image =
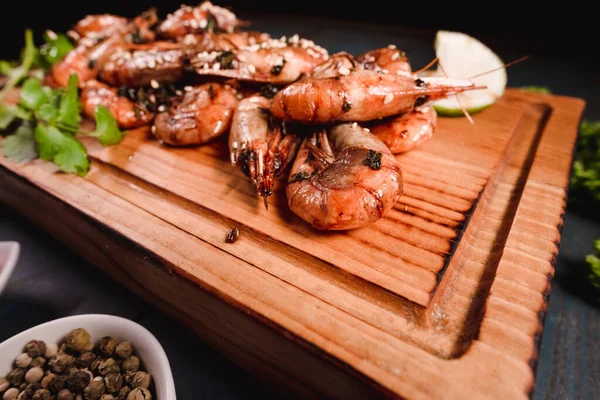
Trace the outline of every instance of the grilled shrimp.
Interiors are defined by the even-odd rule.
[[[232,32],[243,24],[239,21],[234,13],[224,8],[214,5],[209,1],[204,1],[200,6],[192,7],[183,5],[176,11],[168,16],[158,27],[158,32],[161,36],[171,39],[184,36],[191,33],[201,33],[205,31],[216,32],[223,31],[228,32]]]
[[[369,121],[411,111],[415,108],[450,95],[481,88],[468,79],[458,79],[433,77],[416,79],[403,75],[387,74],[366,70],[358,70],[338,77],[319,79],[306,79],[288,85],[274,96],[270,110],[275,117],[285,121],[322,124],[338,121]]]
[[[386,73],[411,76],[412,70],[408,59],[405,53],[399,50],[394,46],[391,45],[386,48],[382,48],[369,51],[357,57],[358,62],[360,63],[363,69]]]
[[[124,17],[108,14],[100,14],[98,15],[88,15],[77,23],[69,33],[70,36],[76,40],[80,40],[87,37],[91,37],[96,38],[102,36],[109,36],[111,35],[120,29],[125,29],[129,21]]]
[[[295,35],[291,38],[271,39],[252,45],[244,46],[228,51],[198,52],[191,57],[190,63],[198,75],[207,75],[227,77],[245,81],[268,82],[275,84],[289,84],[307,74],[329,57],[327,51],[311,42]]]
[[[246,46],[250,46],[264,42],[271,39],[269,34],[252,31],[243,31],[231,33],[222,33],[206,32],[200,35],[196,35],[190,34],[185,36],[182,41],[185,46],[199,52],[230,51],[238,49]]]
[[[265,206],[267,206],[266,197],[271,195],[275,177],[280,177],[293,159],[298,148],[299,140],[295,135],[287,132],[285,126],[276,121],[271,121],[268,110],[270,101],[264,97],[255,95],[241,100],[234,114],[229,139],[229,145],[232,164],[239,166],[244,174],[249,177],[259,193],[265,200]]]
[[[309,77],[312,78],[330,78],[340,76],[340,70],[342,74],[350,71],[358,67],[358,62],[350,53],[344,52],[340,52],[333,54],[325,61],[318,65],[310,72]]]
[[[183,98],[173,104],[168,111],[159,113],[155,119],[152,131],[156,138],[170,145],[182,146],[203,144],[225,133],[230,129],[232,117],[238,102],[235,90],[228,85],[222,85],[218,83],[207,83],[200,86],[195,87],[185,93]]]
[[[387,145],[387,146],[393,154],[397,154],[413,150],[428,140],[432,137],[437,125],[437,114],[434,108],[430,106],[423,106],[409,112],[377,122],[371,125],[367,125],[371,132]]]
[[[61,60],[54,64],[51,70],[51,74],[54,81],[58,86],[66,86],[70,75],[74,73],[78,75],[80,87],[86,82],[97,77],[99,67],[106,62],[111,55],[125,45],[122,38],[118,35],[114,35],[93,45],[89,43],[83,42],[73,49]]]
[[[95,111],[97,105],[102,105],[108,108],[108,109],[115,118],[119,126],[124,129],[129,129],[148,124],[154,117],[154,113],[146,109],[142,104],[136,103],[123,96],[119,96],[116,89],[95,80],[89,80],[85,85],[81,94],[81,98],[83,113],[88,117],[93,119]]]
[[[383,142],[356,124],[342,123],[330,127],[327,134],[323,131],[304,140],[291,170],[286,191],[289,207],[298,216],[320,230],[344,230],[360,228],[373,223],[382,218],[398,200],[403,191],[403,177],[400,165]]]
[[[159,83],[175,82],[181,79],[184,74],[184,52],[179,44],[167,42],[157,42],[150,44],[130,45],[126,48],[122,48],[112,54],[107,62],[103,64],[99,71],[99,78],[113,86],[125,86],[132,87],[147,86],[154,80]]]

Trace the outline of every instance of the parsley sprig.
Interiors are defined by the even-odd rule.
[[[40,158],[54,163],[64,172],[85,176],[89,170],[90,164],[86,149],[75,135],[80,134],[95,137],[105,146],[118,144],[125,134],[119,130],[117,122],[109,110],[101,105],[96,106],[95,112],[96,130],[89,133],[81,129],[81,103],[78,86],[78,75],[71,74],[66,88],[54,89],[43,85],[40,79],[30,74],[33,65],[46,70],[63,57],[73,48],[66,36],[46,33],[46,42],[39,50],[34,47],[32,32],[28,30],[25,35],[25,47],[22,53],[22,63],[16,67],[13,63],[0,62],[0,71],[8,77],[8,81],[0,93],[0,131],[4,131],[15,123],[19,126],[1,142],[2,152],[10,160],[20,162]],[[3,102],[9,92],[20,85],[19,100],[16,105],[5,105]]]

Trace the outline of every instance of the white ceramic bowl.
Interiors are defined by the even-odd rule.
[[[144,364],[145,370],[152,375],[156,390],[157,400],[176,400],[176,394],[174,381],[168,360],[163,348],[155,337],[144,327],[130,320],[110,315],[92,314],[86,314],[67,317],[51,321],[31,328],[5,341],[0,344],[0,376],[4,376],[12,370],[12,361],[19,355],[26,344],[31,340],[43,340],[47,344],[58,343],[65,337],[67,333],[76,328],[83,328],[88,331],[93,342],[104,336],[111,336],[118,341],[130,341],[134,347],[134,351]]]
[[[20,246],[18,242],[10,241],[6,242],[0,242],[0,292],[1,294],[8,281],[13,271],[19,256],[20,252]]]

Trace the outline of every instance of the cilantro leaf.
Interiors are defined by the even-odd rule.
[[[80,176],[85,176],[89,170],[90,165],[85,147],[73,136],[62,132],[53,126],[42,125],[38,125],[35,130],[35,141],[41,158],[47,161],[51,161],[67,173],[74,173]]]
[[[594,253],[587,256],[586,261],[589,267],[589,271],[588,276],[593,286],[600,289],[600,258],[598,257],[600,254],[600,239],[596,239],[594,242]]]
[[[20,104],[26,109],[34,111],[38,109],[41,105],[49,101],[48,92],[42,88],[41,82],[37,79],[33,78],[28,78],[24,83],[20,92]]]
[[[60,129],[75,134],[79,128],[81,120],[81,104],[78,92],[78,76],[75,74],[71,74],[66,90],[61,97],[58,112],[54,124]]]
[[[45,44],[40,47],[40,56],[48,66],[52,66],[57,62],[63,59],[74,47],[69,38],[63,34],[57,34],[51,31],[45,31],[44,36]]]
[[[16,116],[16,111],[17,107],[13,105],[9,105],[7,106],[0,103],[0,130],[4,130],[8,128],[8,126],[12,123]]]
[[[95,109],[96,131],[89,133],[89,136],[97,137],[103,146],[108,146],[118,144],[123,139],[124,135],[119,129],[118,125],[115,118],[105,106],[97,105]]]
[[[39,109],[36,112],[36,117],[41,120],[47,122],[49,122],[53,120],[56,116],[58,112],[58,109],[56,105],[52,103],[48,103],[41,105]]]
[[[28,161],[37,158],[38,154],[35,146],[32,123],[24,122],[16,131],[15,133],[3,139],[1,143],[2,147],[2,151],[5,157],[12,161],[19,162]]]
[[[0,93],[0,101],[2,101],[6,95],[8,93],[23,79],[26,77],[31,67],[35,57],[36,49],[33,40],[33,35],[32,31],[28,29],[25,33],[25,47],[23,51],[23,60],[21,65],[16,67],[9,71],[8,77],[9,77],[8,81]]]

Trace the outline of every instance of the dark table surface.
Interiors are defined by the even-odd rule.
[[[0,300],[0,342],[30,327],[59,317],[87,313],[104,313],[122,316],[138,322],[150,330],[163,345],[171,363],[179,399],[219,398],[243,399],[258,395],[270,398],[279,396],[273,390],[202,342],[191,332],[106,277],[103,273],[32,224],[8,209],[0,209],[0,241],[15,240],[21,244],[22,252],[16,268]],[[585,255],[592,252],[592,240],[600,236],[600,224],[580,215],[581,207],[573,205],[566,213],[561,246],[541,344],[534,399],[600,399],[600,311],[597,294],[586,279]],[[298,34],[311,39],[333,52],[345,50],[355,54],[392,43],[406,51],[415,70],[425,65],[434,57],[433,42],[434,32],[415,31],[396,26],[306,17],[242,15],[253,21],[253,29],[266,31],[274,36]],[[479,37],[507,62],[529,53],[531,59],[508,69],[508,86],[536,85],[549,87],[556,94],[585,98],[588,103],[584,118],[600,119],[597,64],[590,59],[569,57],[561,58],[561,52],[555,52],[552,57],[542,51],[537,54],[535,42]]]

